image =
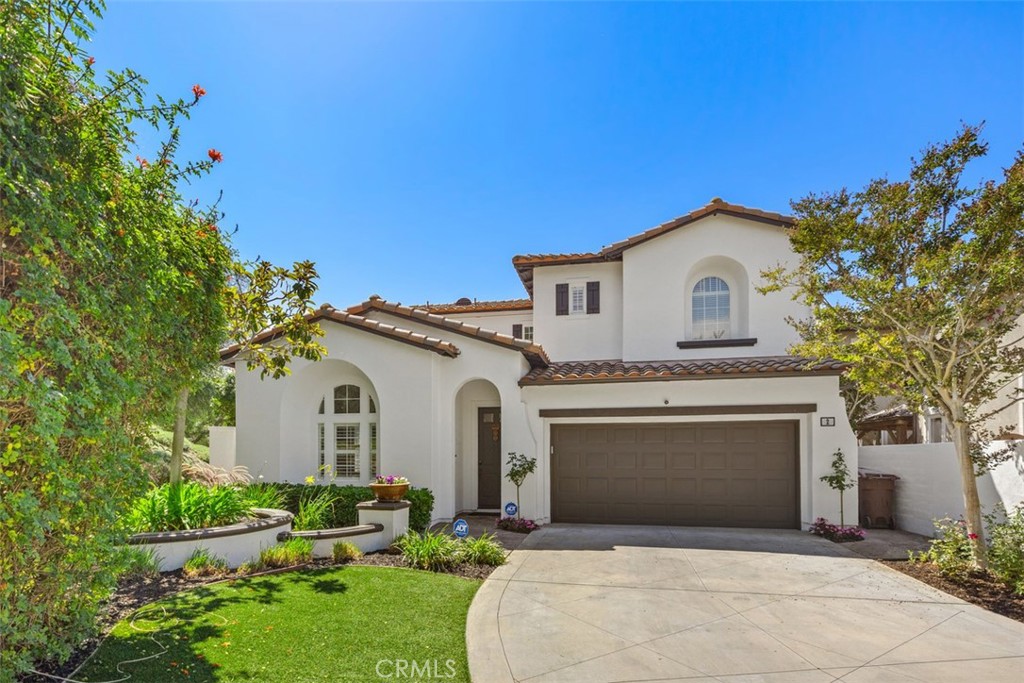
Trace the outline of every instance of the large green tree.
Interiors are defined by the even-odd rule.
[[[297,264],[272,281],[252,279],[271,266],[239,263],[219,225],[219,211],[184,200],[178,186],[207,172],[224,157],[213,147],[201,162],[177,162],[178,127],[206,93],[198,84],[184,99],[147,98],[142,77],[131,70],[98,72],[99,65],[84,50],[103,4],[89,0],[59,1],[1,0],[0,5],[0,682],[6,682],[42,658],[62,658],[93,629],[97,606],[115,584],[113,550],[125,538],[118,514],[147,486],[142,464],[145,437],[152,420],[216,360],[221,343],[285,316],[297,345],[278,344],[265,356],[273,375],[285,371],[289,352],[318,358],[317,331],[301,325],[302,311],[315,290],[313,264]],[[145,159],[134,146],[137,125],[151,125],[164,133],[166,142]],[[272,284],[289,296],[276,302]]]
[[[912,163],[908,179],[876,179],[860,191],[809,195],[792,203],[797,220],[789,238],[800,263],[765,273],[769,290],[789,287],[812,308],[811,318],[794,322],[803,340],[794,350],[802,355],[839,358],[851,363],[850,378],[868,395],[893,395],[913,407],[933,406],[949,423],[961,473],[966,522],[978,567],[987,567],[975,464],[986,437],[984,423],[998,410],[1003,388],[1024,370],[1024,360],[1018,320],[1024,312],[1024,153],[1019,153],[1000,179],[969,188],[962,179],[968,163],[988,153],[978,127],[965,126],[952,141],[927,147]]]

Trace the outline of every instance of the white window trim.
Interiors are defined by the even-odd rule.
[[[737,337],[738,310],[738,292],[736,283],[732,278],[721,272],[702,272],[696,277],[692,278],[687,287],[685,297],[685,320],[686,338],[690,341],[713,341],[719,339],[731,339]],[[694,291],[700,282],[711,277],[717,278],[723,281],[729,290],[729,309],[728,328],[722,336],[718,337],[699,336],[693,320],[694,308],[693,301]]]
[[[534,337],[534,327],[532,324],[530,325],[523,324],[522,331],[522,339],[529,341],[533,341]]]
[[[587,306],[586,293],[586,282],[575,282],[571,281],[568,283],[569,289],[569,309],[568,313],[570,317],[586,315]],[[575,300],[574,294],[579,293],[580,307],[578,311],[574,308]]]
[[[380,436],[379,423],[380,403],[378,397],[363,383],[356,381],[342,381],[330,387],[316,402],[313,409],[315,442],[316,451],[313,458],[314,477],[321,482],[339,481],[346,484],[365,483],[371,481],[376,474],[371,457],[371,425],[377,425],[377,455],[376,470],[380,465]],[[336,446],[336,425],[358,425],[358,447],[356,463],[359,475],[337,475],[337,456],[340,452]],[[334,392],[335,386],[353,385],[358,387],[360,392],[360,413],[334,413]],[[377,412],[370,412],[370,403],[372,399]],[[322,414],[318,411],[322,400],[325,410]],[[321,465],[321,461],[326,465],[330,465],[330,473]]]

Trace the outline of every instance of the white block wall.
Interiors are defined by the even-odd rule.
[[[963,514],[964,507],[959,469],[953,444],[945,443],[859,447],[859,466],[861,471],[897,475],[894,504],[897,528],[928,536],[933,536],[933,520],[948,516],[955,519]],[[1016,457],[978,478],[977,482],[982,506],[985,512],[991,511],[998,502],[1010,509],[1024,503],[1024,448],[1018,447]]]

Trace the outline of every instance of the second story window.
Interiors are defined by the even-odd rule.
[[[512,337],[529,341],[533,341],[533,325],[514,324],[512,327]]]
[[[570,307],[569,311],[570,315],[585,314],[585,289],[583,284],[574,284],[570,286]]]
[[[580,315],[600,313],[600,281],[581,282],[573,282],[556,284],[555,295],[556,315]]]
[[[692,330],[693,338],[705,340],[727,338],[730,334],[730,293],[728,285],[725,281],[717,277],[712,276],[704,278],[697,282],[692,292]]]

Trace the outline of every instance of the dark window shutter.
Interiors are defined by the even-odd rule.
[[[586,314],[596,314],[600,312],[600,282],[596,281],[588,282],[586,286]]]
[[[556,315],[568,315],[569,311],[569,287],[567,283],[560,284],[556,284],[555,301]]]
[[[514,338],[521,339],[523,338],[523,324],[514,324],[512,327],[512,335]]]

